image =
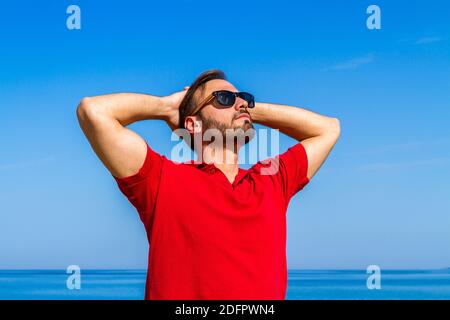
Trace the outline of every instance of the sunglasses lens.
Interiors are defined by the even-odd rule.
[[[230,106],[234,105],[235,101],[235,97],[234,93],[227,91],[220,91],[217,96],[217,100],[219,103],[220,104],[224,106]]]
[[[217,91],[216,94],[217,101],[220,105],[229,107],[234,105],[236,100],[236,95],[247,102],[249,108],[253,108],[255,105],[254,97],[252,94],[245,92],[240,92],[236,94],[230,91],[224,91]]]
[[[248,107],[251,108],[253,108],[255,105],[254,100],[254,96],[252,94],[244,92],[240,92],[239,95],[239,97],[246,101],[248,103]]]

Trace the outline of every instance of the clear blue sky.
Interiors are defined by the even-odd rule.
[[[148,248],[144,229],[134,209],[118,189],[112,177],[95,156],[78,125],[75,113],[76,105],[83,96],[125,91],[166,95],[187,85],[201,72],[210,68],[222,68],[238,88],[253,92],[258,100],[294,105],[339,118],[342,126],[341,138],[322,169],[305,189],[292,200],[288,213],[288,264],[290,268],[365,268],[372,263],[384,268],[437,268],[450,266],[450,6],[448,1],[253,1],[122,1],[7,1],[0,6],[0,245],[0,268],[64,268],[73,263],[85,268],[146,268]],[[171,147],[169,128],[162,122],[149,121],[132,125],[158,152],[168,155]],[[382,30],[373,31],[366,29],[366,8],[374,2],[382,9]],[[82,30],[69,31],[66,27],[66,9],[72,3],[81,7]],[[281,151],[294,144],[293,140],[282,136]]]

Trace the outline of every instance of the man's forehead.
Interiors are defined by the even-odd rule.
[[[203,97],[205,97],[215,91],[220,90],[225,90],[234,91],[232,92],[239,91],[232,84],[225,80],[219,79],[215,79],[207,82],[201,95]]]

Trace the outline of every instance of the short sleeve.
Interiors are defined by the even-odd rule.
[[[279,155],[279,169],[277,174],[282,185],[285,198],[287,202],[298,192],[304,188],[309,182],[307,175],[308,167],[308,160],[306,151],[303,145],[300,142],[291,147],[285,152]]]
[[[127,197],[130,202],[136,209],[142,222],[143,222],[148,233],[153,225],[153,215],[160,182],[163,159],[161,155],[152,150],[147,143],[147,153],[143,164],[137,173],[131,176],[120,178],[113,176],[116,181],[121,192]]]

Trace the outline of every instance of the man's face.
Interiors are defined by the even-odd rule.
[[[239,97],[237,97],[234,105],[230,107],[223,107],[215,99],[203,108],[198,114],[197,118],[202,121],[202,130],[203,132],[209,129],[218,129],[225,137],[226,129],[241,129],[245,132],[250,129],[254,129],[251,117],[248,111],[248,102]],[[200,103],[210,96],[212,92],[220,90],[226,90],[234,92],[239,91],[232,84],[225,80],[216,79],[206,82],[203,92],[198,91],[196,95],[196,101]]]

